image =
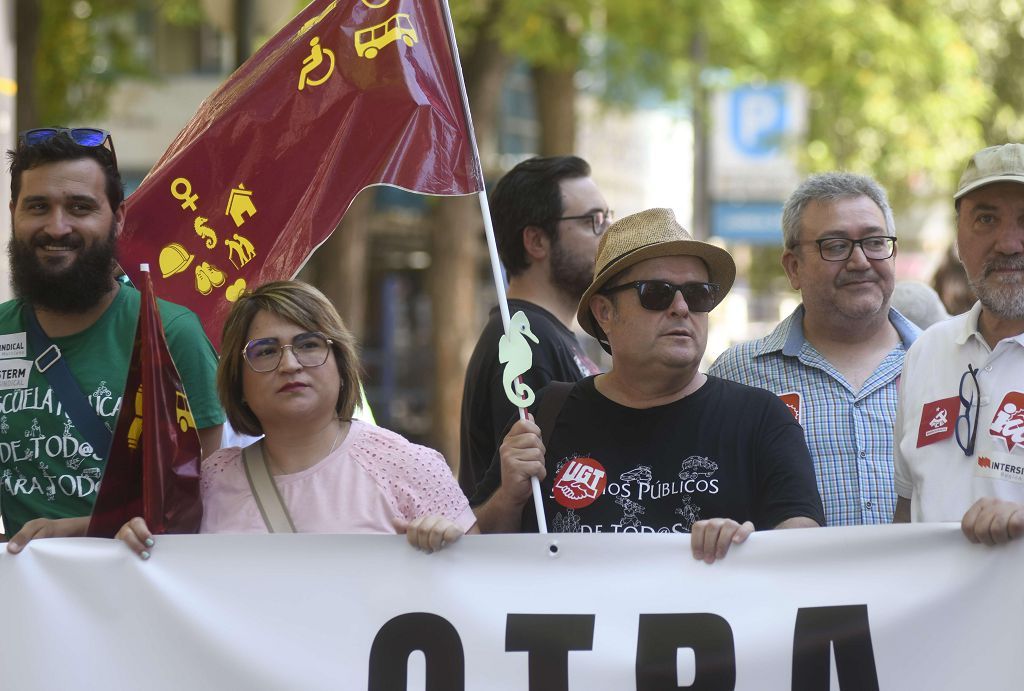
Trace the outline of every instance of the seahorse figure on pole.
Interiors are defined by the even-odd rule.
[[[526,408],[533,404],[535,397],[534,391],[520,379],[521,375],[530,370],[532,366],[532,350],[527,338],[538,344],[538,339],[532,331],[526,314],[522,311],[518,311],[510,318],[508,334],[500,336],[498,352],[499,362],[505,364],[502,379],[505,392],[509,400],[517,407]]]

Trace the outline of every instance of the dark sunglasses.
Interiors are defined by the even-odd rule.
[[[82,146],[91,147],[105,147],[110,151],[115,168],[117,166],[116,155],[110,133],[104,129],[84,127],[78,128],[50,127],[46,128],[36,128],[27,130],[20,133],[19,140],[21,144],[30,146],[40,144],[65,133],[72,141]]]
[[[640,304],[643,308],[653,311],[662,311],[670,307],[674,300],[677,291],[681,293],[690,312],[710,312],[716,305],[720,288],[719,284],[706,282],[692,282],[681,284],[675,284],[660,280],[640,280],[602,289],[598,293],[605,295],[632,288],[637,290]]]

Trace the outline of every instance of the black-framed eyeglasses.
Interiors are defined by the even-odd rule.
[[[54,127],[28,129],[20,133],[18,141],[24,145],[34,145],[42,143],[61,134],[65,134],[73,141],[81,146],[92,147],[105,147],[110,151],[113,163],[116,169],[117,163],[112,137],[109,131],[98,128],[82,127],[76,128]]]
[[[632,288],[636,289],[640,304],[645,310],[662,311],[670,307],[674,300],[676,292],[681,292],[690,312],[709,312],[716,306],[720,288],[719,284],[706,282],[692,282],[676,284],[660,280],[639,280],[601,289],[598,293],[605,295]]]
[[[614,212],[611,210],[600,210],[591,213],[580,215],[560,217],[553,220],[558,221],[575,220],[588,219],[591,221],[592,231],[595,236],[600,236],[605,232],[614,219]]]
[[[859,246],[867,259],[880,260],[891,258],[895,252],[897,238],[893,236],[871,236],[856,240],[838,237],[823,238],[813,241],[818,247],[819,253],[822,259],[835,262],[848,260],[852,255],[855,246]]]
[[[326,363],[333,341],[320,332],[305,332],[295,336],[289,344],[281,344],[277,338],[263,338],[250,340],[242,350],[243,357],[248,365],[253,371],[262,373],[276,370],[280,364],[285,349],[290,349],[297,362],[304,367],[318,367]]]
[[[959,398],[964,412],[957,417],[955,431],[955,436],[958,444],[966,456],[971,457],[974,453],[977,436],[979,418],[978,409],[980,394],[980,388],[978,383],[977,376],[979,370],[968,364],[967,370],[961,377],[959,392]],[[961,432],[962,424],[965,431],[963,436]]]

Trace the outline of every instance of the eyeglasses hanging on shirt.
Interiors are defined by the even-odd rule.
[[[978,370],[968,363],[967,370],[961,377],[959,391],[960,402],[964,412],[957,416],[955,431],[955,436],[958,444],[966,456],[973,456],[977,437],[979,417],[978,410],[980,403],[980,389],[977,378]]]

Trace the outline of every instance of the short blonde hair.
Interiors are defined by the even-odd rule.
[[[341,383],[336,409],[340,419],[350,419],[360,396],[361,382],[355,340],[331,302],[317,288],[298,281],[278,281],[268,283],[242,295],[229,312],[222,331],[221,354],[217,372],[217,389],[220,400],[232,428],[244,434],[255,436],[263,434],[262,424],[243,400],[242,385],[242,374],[245,364],[243,354],[250,326],[257,313],[264,311],[276,315],[310,331],[320,331],[333,342],[332,347]]]

